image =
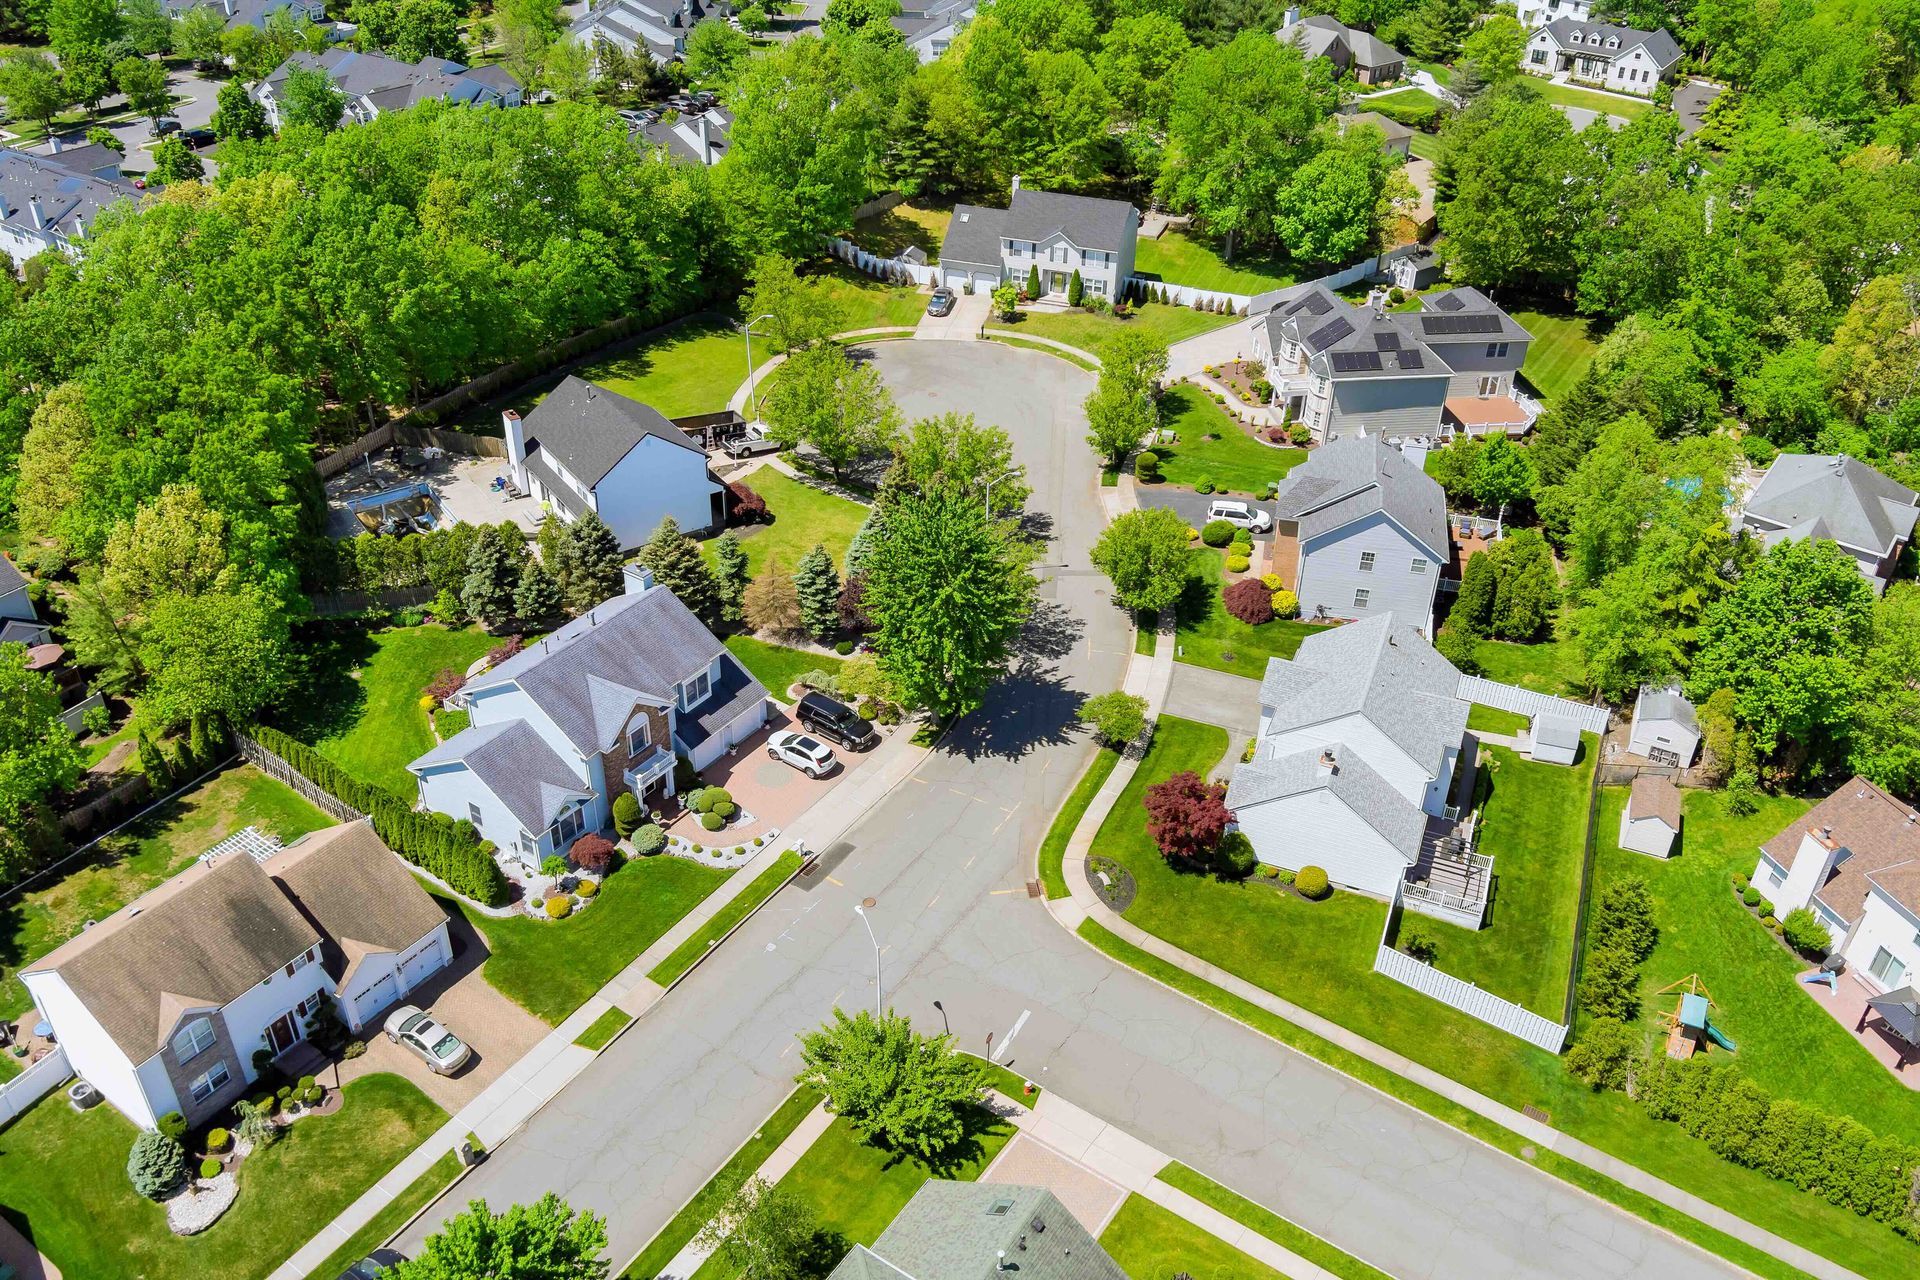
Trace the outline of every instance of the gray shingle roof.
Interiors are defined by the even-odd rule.
[[[316,55],[297,50],[270,74],[264,83],[277,95],[295,66],[325,71],[334,86],[350,98],[364,97],[383,110],[400,109],[431,98],[484,105],[500,102],[508,91],[500,85],[519,86],[512,75],[498,68],[478,77],[461,63],[443,59],[424,58],[412,64],[380,54],[334,46]]]
[[[1050,1192],[1038,1187],[933,1179],[925,1182],[870,1248],[856,1247],[830,1275],[837,1280],[991,1280],[1001,1254],[1018,1262],[1018,1275],[1027,1280],[1128,1280],[1127,1276]]]
[[[768,692],[738,664],[730,660],[721,664],[720,678],[713,683],[708,698],[693,710],[679,713],[675,721],[675,736],[686,747],[694,749],[766,698]]]
[[[324,936],[336,942],[351,940],[384,951],[402,951],[446,922],[445,915],[365,819],[307,834],[269,859],[264,867]]]
[[[508,809],[525,830],[536,834],[546,830],[569,801],[592,795],[580,778],[527,722],[517,719],[481,726],[472,726],[409,764],[415,773],[432,765],[461,760]]]
[[[1534,716],[1531,723],[1532,738],[1536,745],[1572,749],[1578,747],[1581,735],[1580,722],[1570,716],[1553,713],[1544,713]]]
[[[1226,799],[1229,808],[1238,810],[1286,797],[1324,789],[1334,795],[1411,863],[1418,861],[1427,817],[1355,752],[1336,742],[1328,747],[1336,762],[1331,772],[1322,772],[1319,749],[1278,756],[1261,754],[1234,769]]]
[[[1024,188],[1014,192],[1005,216],[1003,235],[1014,240],[1042,242],[1058,232],[1079,247],[1120,253],[1128,236],[1134,233],[1133,207],[1128,202]]]
[[[1280,38],[1293,39],[1307,58],[1326,56],[1337,46],[1344,46],[1352,61],[1363,67],[1376,68],[1404,61],[1404,54],[1367,32],[1346,26],[1330,15],[1313,15],[1302,19],[1292,27],[1283,29],[1279,34]]]
[[[1643,46],[1659,70],[1663,70],[1678,61],[1682,52],[1676,41],[1664,28],[1648,31],[1594,21],[1558,18],[1543,28],[1560,47],[1574,49],[1590,56],[1601,56],[1616,60]],[[1617,46],[1607,47],[1608,39],[1618,40]],[[1573,42],[1576,35],[1582,37],[1578,43]]]
[[[1848,455],[1781,455],[1775,460],[1747,502],[1746,514],[1796,532],[1796,536],[1827,536],[1840,543],[1884,556],[1913,531],[1920,495]],[[1814,527],[1813,521],[1824,522],[1824,531]]]
[[[10,148],[0,148],[0,222],[19,228],[32,236],[32,201],[38,199],[44,223],[70,239],[77,224],[90,224],[101,210],[120,200],[138,199],[139,193],[129,183],[97,178],[87,171],[70,167],[62,155],[38,155]]]
[[[1001,241],[1008,211],[962,204],[955,207],[941,251],[941,262],[988,266],[998,269],[1002,263]]]
[[[1657,689],[1647,688],[1639,695],[1638,718],[1650,720],[1670,720],[1694,731],[1699,731],[1695,708],[1678,690],[1673,688]]]
[[[1322,631],[1305,639],[1293,660],[1270,659],[1261,688],[1261,705],[1272,712],[1268,732],[1281,733],[1360,713],[1432,776],[1439,776],[1446,751],[1460,747],[1470,705],[1456,696],[1460,678],[1458,670],[1412,628],[1388,614]]]
[[[1276,518],[1298,521],[1300,539],[1312,538],[1377,511],[1384,511],[1439,560],[1446,560],[1449,545],[1445,519],[1445,496],[1439,484],[1379,438],[1354,436],[1340,439],[1316,449],[1282,481],[1274,499]]]
[[[0,596],[10,595],[25,588],[28,584],[28,580],[18,569],[9,556],[0,552]]]
[[[526,416],[524,425],[529,459],[542,450],[556,456],[568,472],[589,488],[595,487],[640,441],[651,436],[704,456],[700,446],[654,408],[570,374]]]

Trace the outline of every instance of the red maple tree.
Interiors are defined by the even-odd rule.
[[[1184,771],[1148,787],[1145,794],[1145,805],[1148,815],[1148,832],[1163,855],[1198,859],[1212,854],[1233,819],[1233,813],[1225,804],[1225,784],[1205,782],[1195,771]]]

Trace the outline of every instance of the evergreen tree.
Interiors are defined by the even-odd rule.
[[[770,560],[764,571],[748,585],[743,598],[743,612],[747,625],[757,631],[782,636],[797,634],[803,629],[803,617],[793,580],[776,559]]]
[[[715,544],[715,580],[720,602],[722,621],[737,622],[741,619],[744,596],[749,583],[748,562],[744,549],[736,536],[730,532],[722,535]]]
[[[527,554],[523,540],[508,534],[496,526],[487,526],[474,544],[468,558],[468,570],[461,589],[462,605],[469,614],[485,623],[493,623],[513,617],[515,610],[514,595]]]
[[[566,541],[568,552],[567,604],[574,613],[582,613],[622,592],[624,572],[618,539],[596,512],[588,511],[568,527]]]
[[[560,590],[551,573],[538,561],[531,561],[524,568],[514,595],[515,612],[522,620],[539,621],[553,618],[563,610],[563,600]]]
[[[1036,298],[1040,296],[1040,276],[1036,265],[1031,265],[1026,283],[1026,293],[1029,298]]]
[[[1462,581],[1447,622],[1449,628],[1458,634],[1476,637],[1485,636],[1491,623],[1498,586],[1498,572],[1496,560],[1491,551],[1477,551],[1470,557],[1462,573]]]
[[[656,582],[672,591],[686,607],[710,627],[719,622],[721,601],[718,583],[695,542],[681,533],[676,521],[670,516],[664,519],[636,557],[637,561],[650,570]]]
[[[832,562],[823,545],[816,544],[800,561],[794,576],[794,583],[801,607],[803,623],[815,640],[824,642],[833,635],[838,623],[839,579]]]
[[[568,597],[572,574],[573,552],[569,525],[555,519],[549,519],[542,523],[537,538],[540,560],[552,577],[564,600]]]
[[[1077,267],[1072,274],[1068,287],[1067,300],[1070,306],[1078,307],[1082,304],[1084,293],[1084,283],[1080,272]]]
[[[1491,612],[1490,633],[1498,638],[1523,641],[1535,639],[1549,626],[1559,603],[1559,581],[1550,549],[1537,529],[1521,529],[1513,532],[1498,545],[1498,584]]]
[[[877,504],[871,507],[850,542],[842,563],[843,576],[849,579],[860,576],[864,572],[867,561],[879,539],[885,535],[885,519],[881,505]]]

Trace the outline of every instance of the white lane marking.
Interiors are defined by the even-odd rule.
[[[1005,1055],[1011,1044],[1030,1016],[1030,1009],[1024,1009],[1021,1013],[1006,1036],[1000,1043],[996,1050],[988,1056],[990,1061],[997,1061]]]

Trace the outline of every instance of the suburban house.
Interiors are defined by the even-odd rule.
[[[195,1124],[237,1099],[258,1076],[254,1054],[282,1055],[307,1037],[307,1020],[331,1000],[350,1027],[361,1029],[452,958],[446,917],[364,820],[315,832],[281,850],[262,844],[212,851],[191,867],[22,969],[20,976],[76,1073],[136,1124],[151,1129],[159,1116],[177,1110]]]
[[[1780,541],[1809,538],[1832,540],[1853,557],[1876,594],[1883,593],[1920,516],[1920,495],[1850,456],[1782,454],[1776,458],[1735,519],[1735,528],[1758,538],[1767,548]]]
[[[1662,775],[1642,774],[1634,778],[1622,814],[1618,836],[1619,847],[1663,858],[1669,857],[1682,824],[1682,796],[1672,780]]]
[[[1387,614],[1310,635],[1292,660],[1270,658],[1260,690],[1261,715],[1252,758],[1234,769],[1226,801],[1261,861],[1293,870],[1309,864],[1323,867],[1334,884],[1388,900],[1401,891],[1409,907],[1477,929],[1484,915],[1492,861],[1472,852],[1472,822],[1460,822],[1472,799],[1477,746],[1466,727],[1470,704],[1460,696],[1461,674],[1424,637],[1418,627]]]
[[[725,155],[729,145],[729,132],[733,119],[732,114],[717,105],[706,109],[695,107],[680,111],[670,119],[664,115],[641,127],[639,132],[649,143],[662,148],[670,158],[713,166]]]
[[[890,23],[922,63],[930,63],[941,55],[978,12],[977,0],[929,0],[907,8],[890,19]]]
[[[1677,687],[1655,688],[1643,685],[1636,696],[1629,734],[1629,751],[1660,765],[1683,768],[1691,767],[1700,741],[1701,734],[1695,709]]]
[[[1764,845],[1751,880],[1782,918],[1797,907],[1809,906],[1832,937],[1832,950],[1878,994],[1900,989],[1920,978],[1920,813],[1857,775]]]
[[[604,603],[467,683],[452,701],[470,713],[471,726],[409,764],[418,779],[420,807],[469,821],[507,857],[533,870],[549,854],[564,853],[578,836],[610,825],[612,801],[629,790],[649,809],[674,793],[674,758],[684,756],[697,771],[732,750],[766,724],[768,693],[675,596],[638,565],[627,566],[627,593]]]
[[[317,55],[297,51],[250,91],[264,109],[274,130],[281,129],[280,96],[289,75],[297,68],[320,69],[345,99],[341,120],[365,124],[384,112],[400,110],[433,99],[471,106],[518,107],[524,97],[518,80],[498,64],[471,68],[451,60],[428,57],[411,64],[376,53],[359,52],[343,47],[332,47]]]
[[[924,1183],[871,1246],[856,1244],[831,1273],[828,1280],[976,1280],[1015,1273],[1023,1280],[1127,1280],[1127,1275],[1100,1246],[1094,1236],[1045,1188],[992,1183],[931,1179]]]
[[[735,7],[724,0],[609,0],[589,7],[568,29],[570,39],[592,46],[605,41],[629,55],[642,50],[661,65],[676,60],[685,50],[687,37],[697,23],[710,19],[723,20],[732,15]]]
[[[1436,481],[1378,437],[1348,436],[1316,450],[1280,482],[1273,503],[1275,524],[1272,554],[1275,570],[1299,598],[1302,615],[1309,618],[1367,618],[1391,614],[1426,633],[1430,629],[1439,579],[1449,555],[1444,492]]]
[[[1277,38],[1295,44],[1307,59],[1325,58],[1335,66],[1337,76],[1351,73],[1361,85],[1377,85],[1399,80],[1405,72],[1405,56],[1371,34],[1345,25],[1331,15],[1316,15],[1302,18],[1297,6],[1287,10]]]
[[[50,638],[50,630],[38,617],[36,607],[30,595],[28,579],[22,574],[9,556],[0,552],[0,643],[21,643],[30,647],[46,643]]]
[[[1023,188],[1015,175],[1008,209],[956,205],[941,252],[942,282],[951,288],[989,291],[1007,279],[1024,286],[1032,270],[1038,270],[1043,297],[1065,298],[1074,272],[1079,271],[1087,297],[1118,298],[1133,274],[1139,210],[1126,202]]]
[[[100,165],[87,147],[42,156],[11,148],[0,148],[0,244],[16,268],[51,248],[75,257],[90,225],[103,210],[119,201],[139,198],[137,189],[116,177],[100,177]]]
[[[1396,154],[1404,158],[1409,156],[1412,139],[1416,131],[1410,127],[1378,112],[1368,111],[1337,114],[1335,124],[1343,131],[1356,124],[1368,125],[1380,131],[1384,139],[1381,151],[1386,154]]]
[[[1388,311],[1383,292],[1358,305],[1350,304],[1319,283],[1310,282],[1254,297],[1250,305],[1253,355],[1267,365],[1275,402],[1323,443],[1361,432],[1392,437],[1429,436],[1456,430],[1475,434],[1526,432],[1538,410],[1518,397],[1513,380],[1525,359],[1531,335],[1479,290],[1464,287],[1426,296],[1417,312]]]
[[[502,415],[513,481],[570,523],[592,509],[611,528],[623,548],[639,547],[668,515],[688,532],[725,524],[725,487],[709,474],[705,450],[695,440],[649,406],[570,374],[525,417],[510,409]]]
[[[1591,0],[1519,0],[1516,15],[1522,26],[1531,31],[1562,17],[1583,23],[1590,18],[1593,5]]]
[[[1659,84],[1671,78],[1683,52],[1667,30],[1646,31],[1573,17],[1559,17],[1547,23],[1531,35],[1522,60],[1522,69],[1533,74],[1550,77],[1566,71],[1572,80],[1623,93],[1650,98]]]
[[[284,10],[295,24],[302,20],[316,24],[326,22],[325,0],[162,0],[161,7],[168,17],[177,20],[196,8],[208,8],[222,15],[228,30],[243,26],[250,26],[264,31],[270,18]]]

